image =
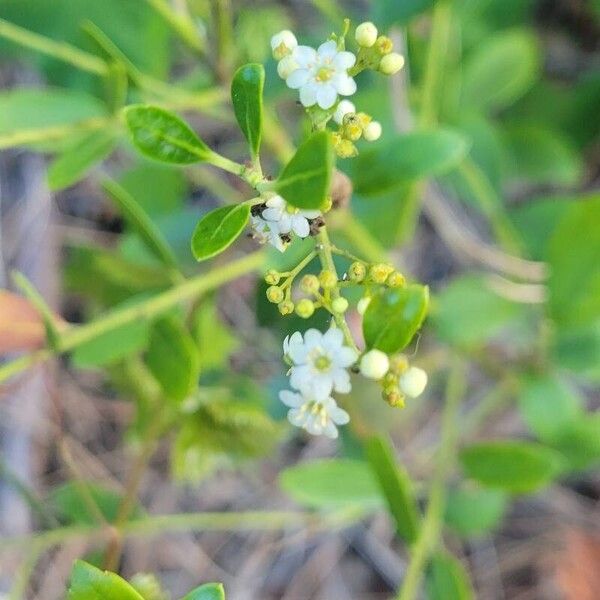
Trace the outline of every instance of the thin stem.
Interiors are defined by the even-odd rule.
[[[466,382],[465,365],[457,358],[453,363],[446,387],[446,397],[441,426],[441,439],[437,455],[435,467],[429,494],[427,509],[417,539],[412,548],[411,559],[401,588],[397,596],[397,600],[414,600],[417,596],[421,580],[431,554],[439,542],[446,501],[445,481],[455,461],[457,438],[457,419],[460,403],[464,393]]]
[[[87,72],[102,76],[108,75],[109,70],[107,64],[101,59],[66,43],[62,42],[57,42],[46,37],[37,34],[13,24],[3,19],[0,19],[0,36],[21,45],[70,64],[75,67]]]
[[[235,48],[233,39],[232,9],[230,0],[213,0],[214,16],[217,38],[217,56],[216,65],[217,75],[222,83],[226,82],[229,78],[232,61],[232,54]]]
[[[313,250],[307,254],[288,274],[286,281],[280,286],[283,291],[288,287],[291,286],[296,276],[317,256],[317,250]]]
[[[7,600],[23,600],[26,596],[27,590],[31,577],[39,559],[44,549],[43,545],[34,542],[29,549],[25,560],[16,574],[14,582]]]
[[[202,294],[244,274],[259,269],[264,259],[264,252],[258,251],[228,264],[197,276],[186,281],[141,303],[114,311],[103,317],[82,326],[74,326],[66,330],[60,337],[60,352],[67,352],[101,335],[137,320],[149,320],[178,304],[191,300]],[[48,348],[24,356],[0,366],[0,383],[35,364],[49,359],[54,354]]]

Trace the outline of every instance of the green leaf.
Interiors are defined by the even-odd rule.
[[[600,195],[596,194],[589,199],[573,203],[552,235],[549,244],[547,258],[550,268],[549,293],[549,307],[551,316],[557,321],[560,327],[589,325],[597,321],[600,314],[600,213]]]
[[[377,348],[389,354],[402,350],[408,345],[421,326],[427,314],[429,301],[429,292],[428,287],[414,284],[403,288],[386,290],[373,296],[363,318],[363,332],[366,343],[369,348]]]
[[[552,354],[553,360],[563,368],[571,371],[591,382],[600,383],[600,319],[591,325],[585,325],[572,328],[561,328],[553,341]]]
[[[124,109],[125,120],[133,143],[141,153],[155,160],[168,163],[184,165],[208,160],[213,153],[208,147],[184,121],[174,114],[161,108],[147,105],[132,105]]]
[[[62,154],[58,156],[48,169],[48,183],[51,190],[58,190],[69,186],[81,180],[93,166],[106,158],[114,150],[116,143],[116,133],[109,128],[86,135],[73,146],[65,150]]]
[[[546,447],[533,443],[514,441],[496,441],[477,444],[466,447],[460,454],[460,459],[467,475],[485,485],[493,488],[497,488],[516,493],[524,493],[533,492],[550,484],[554,478],[560,474],[564,466],[564,458],[558,453]]]
[[[446,507],[445,520],[447,525],[460,535],[467,538],[479,536],[489,532],[499,525],[505,513],[508,501],[506,493],[500,490],[481,488],[469,485],[463,485],[460,487],[451,489],[448,494]]]
[[[434,0],[379,0],[370,4],[373,8],[373,21],[379,27],[385,30],[395,25],[406,25],[413,18],[431,8],[434,4]]]
[[[285,469],[280,475],[280,485],[297,503],[311,507],[322,509],[355,505],[370,509],[381,506],[382,501],[380,489],[368,465],[361,461],[345,459],[325,459],[310,462]]]
[[[467,59],[463,72],[461,106],[465,109],[495,110],[509,106],[524,94],[533,84],[539,76],[541,60],[537,39],[531,32],[519,30],[510,30],[497,33],[478,46],[473,54]]]
[[[150,340],[145,362],[158,381],[165,395],[178,404],[188,397],[197,386],[200,370],[200,363],[198,350],[190,335],[177,318],[173,317],[163,317],[153,323],[150,333]]]
[[[241,67],[235,72],[231,86],[231,95],[235,115],[241,129],[249,144],[252,156],[256,157],[259,153],[262,131],[263,107],[263,92],[265,76],[264,67],[260,64],[248,64]]]
[[[102,184],[104,189],[113,201],[117,204],[129,226],[136,232],[152,254],[168,267],[173,269],[177,269],[177,260],[172,250],[162,234],[155,224],[131,195],[120,185],[116,181],[109,179],[105,179]]]
[[[248,204],[239,204],[235,205],[225,206],[213,210],[204,216],[198,221],[191,240],[191,249],[196,260],[201,261],[213,257],[228,248],[239,236],[244,229],[250,217],[250,208]]]
[[[551,442],[559,437],[568,425],[577,419],[582,411],[582,401],[574,389],[558,376],[553,374],[528,377],[524,382],[518,399],[520,412],[531,431],[544,442]]]
[[[598,464],[600,460],[600,412],[588,413],[582,411],[578,418],[564,425],[563,429],[557,436],[552,445],[566,457],[571,468],[575,470],[587,469]]]
[[[383,494],[387,502],[388,508],[394,519],[398,533],[408,544],[413,542],[417,539],[419,524],[419,514],[409,475],[402,465],[396,461],[392,447],[388,440],[382,437],[374,437],[367,441],[366,451],[369,462]]]
[[[454,279],[451,283],[436,296],[431,313],[432,322],[438,334],[443,340],[461,347],[474,347],[483,345],[516,320],[521,313],[521,307],[517,304],[499,296],[491,290],[482,277],[475,275],[470,275]]]
[[[397,136],[371,150],[362,151],[353,162],[352,172],[355,191],[362,195],[376,195],[381,194],[404,184],[428,177],[440,175],[455,167],[467,153],[469,145],[463,136],[453,131],[441,129],[433,131],[414,132]]]
[[[241,344],[238,339],[222,321],[218,313],[217,306],[213,298],[205,298],[193,314],[192,332],[200,352],[201,360],[204,369],[223,367],[231,353]]]
[[[468,573],[462,563],[455,557],[449,553],[440,551],[435,553],[431,559],[427,573],[425,584],[428,600],[473,600],[475,597]]]
[[[180,600],[225,600],[225,591],[223,585],[219,583],[208,583],[199,587],[192,591]]]
[[[103,571],[81,560],[77,560],[75,563],[71,572],[70,583],[68,593],[68,600],[145,600],[124,579],[113,573]]]
[[[322,207],[330,191],[330,184],[334,162],[331,138],[329,132],[322,131],[314,134],[300,146],[275,183],[275,189],[290,205],[303,209],[318,209]]]

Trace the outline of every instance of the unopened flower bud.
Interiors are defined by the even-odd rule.
[[[364,22],[357,26],[355,33],[355,38],[359,46],[367,48],[371,47],[375,43],[377,39],[378,33],[376,26],[371,22]]]
[[[275,285],[273,285],[266,289],[266,296],[269,302],[273,303],[278,304],[282,301],[284,297],[284,293],[282,289]]]
[[[334,313],[341,314],[345,313],[348,308],[349,304],[347,299],[343,297],[339,297],[334,300],[333,301],[331,306]]]
[[[386,280],[390,273],[394,270],[392,266],[381,263],[375,263],[369,270],[369,276],[373,282],[381,284],[385,283]]]
[[[371,297],[370,296],[366,296],[366,297],[361,298],[357,304],[357,311],[360,315],[364,315],[371,301]]]
[[[363,133],[365,140],[372,142],[380,138],[382,133],[382,128],[381,124],[377,121],[371,121],[364,129]]]
[[[278,61],[291,54],[298,44],[295,36],[290,30],[283,30],[271,37],[271,48],[273,53],[273,57]]]
[[[366,275],[366,267],[364,263],[358,261],[354,261],[350,266],[348,270],[348,276],[350,280],[359,283],[363,281]]]
[[[378,37],[375,43],[377,49],[380,54],[385,55],[389,54],[393,48],[393,44],[392,40],[388,37],[383,35]]]
[[[363,355],[359,365],[361,374],[366,377],[377,380],[382,379],[389,369],[389,357],[383,352],[376,349],[372,349]]]
[[[403,374],[409,367],[409,363],[406,355],[402,354],[395,354],[390,359],[390,370],[396,374],[399,375]]]
[[[405,277],[397,271],[393,271],[393,272],[389,274],[386,280],[386,285],[393,288],[403,287],[406,283]]]
[[[382,57],[379,66],[379,71],[386,75],[392,75],[398,72],[404,65],[404,57],[397,53],[393,52]]]
[[[360,139],[363,133],[363,129],[360,124],[356,123],[349,123],[343,126],[343,136],[347,139],[352,141],[356,141]]]
[[[283,57],[278,63],[277,68],[277,72],[280,77],[285,80],[296,70],[298,69],[298,64],[293,57],[293,56],[289,55]]]
[[[311,274],[308,274],[303,276],[300,283],[300,289],[306,293],[313,294],[318,293],[320,286],[319,279],[315,275]]]
[[[415,398],[421,395],[427,384],[428,379],[427,374],[424,370],[417,367],[411,367],[399,377],[399,384],[400,390],[406,395],[412,398]]]
[[[323,289],[331,289],[336,287],[338,281],[337,278],[333,272],[329,270],[323,270],[319,275],[319,280],[320,284]]]
[[[265,275],[264,279],[267,284],[275,286],[279,283],[281,276],[279,272],[273,269],[269,269]]]
[[[350,158],[354,157],[358,155],[358,151],[356,147],[351,140],[341,140],[337,145],[336,143],[335,149],[337,156],[341,158]]]
[[[303,298],[296,305],[295,310],[297,315],[303,318],[307,319],[311,317],[314,313],[315,309],[314,303],[309,299]]]
[[[405,397],[401,394],[397,388],[394,389],[384,390],[382,394],[383,399],[392,407],[403,408],[405,405]]]
[[[382,384],[385,389],[397,388],[398,384],[398,378],[396,374],[390,369],[383,378]],[[391,360],[390,363],[391,366]]]
[[[294,312],[294,310],[295,306],[293,302],[289,300],[285,300],[285,301],[279,303],[278,306],[279,311],[281,315],[288,315]]]
[[[344,116],[356,112],[355,105],[351,101],[344,99],[339,102],[336,108],[333,118],[335,122],[341,125],[343,122]]]

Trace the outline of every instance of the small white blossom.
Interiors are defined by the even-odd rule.
[[[316,218],[320,216],[321,212],[317,210],[306,210],[298,209],[288,204],[283,197],[276,195],[269,198],[266,202],[266,208],[262,213],[261,217],[266,221],[269,226],[274,225],[280,234],[287,234],[293,231],[297,235],[301,238],[307,237],[310,232],[310,225],[308,220]]]
[[[399,389],[407,396],[414,398],[420,396],[424,390],[427,384],[428,378],[427,374],[424,370],[417,367],[410,367],[407,371],[402,374],[399,379]]]
[[[363,137],[368,141],[375,141],[381,137],[382,132],[382,128],[381,124],[377,121],[371,121],[365,128],[363,132]]]
[[[297,69],[298,69],[298,65],[293,56],[289,55],[282,58],[278,63],[277,70],[279,77],[285,80]]]
[[[377,380],[382,379],[384,375],[388,372],[390,365],[388,355],[377,349],[372,349],[363,355],[360,362],[360,371],[363,376]]]
[[[330,40],[320,45],[317,51],[307,46],[297,46],[293,52],[293,57],[299,68],[292,72],[286,80],[288,87],[299,90],[301,104],[306,107],[310,107],[316,104],[324,110],[331,108],[335,104],[338,95],[347,96],[354,94],[356,90],[356,84],[346,71],[355,64],[356,59],[355,55],[346,51],[338,51],[336,41]]]
[[[299,45],[294,34],[288,30],[283,30],[271,37],[271,48],[275,59],[280,60],[286,56],[290,55],[294,49]]]
[[[348,413],[339,407],[331,395],[323,399],[317,399],[287,390],[282,390],[279,395],[282,402],[291,409],[288,412],[288,420],[294,425],[304,429],[314,436],[323,434],[333,440],[338,437],[337,425],[346,425],[350,419]]]
[[[251,226],[253,233],[253,237],[260,243],[268,243],[281,252],[285,252],[286,245],[282,239],[276,222],[268,222],[259,216],[251,215]]]
[[[355,33],[355,38],[358,44],[363,47],[368,48],[374,45],[377,39],[378,35],[378,31],[375,25],[371,22],[364,22],[357,26]]]
[[[331,328],[324,334],[315,329],[310,329],[305,332],[304,337],[299,332],[295,332],[291,337],[286,337],[283,346],[285,356],[293,366],[290,370],[290,383],[293,388],[299,390],[306,396],[319,399],[326,398],[334,391],[341,393],[347,393],[351,391],[350,377],[347,370],[357,359],[356,350],[344,345],[344,338],[340,329]]]
[[[336,108],[333,118],[335,122],[341,125],[343,123],[343,119],[346,114],[356,113],[356,107],[351,101],[344,99],[339,102]]]

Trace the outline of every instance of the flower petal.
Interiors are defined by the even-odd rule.
[[[307,416],[306,412],[297,408],[295,408],[288,411],[287,417],[289,422],[293,425],[299,427],[304,427],[306,420]]]
[[[317,101],[317,91],[319,86],[315,83],[309,81],[300,88],[299,94],[302,105],[306,107],[310,107],[314,105]]]
[[[304,337],[304,342],[308,350],[309,350],[315,347],[322,344],[324,336],[320,331],[314,328],[310,328],[305,332]]]
[[[337,425],[342,425],[346,424],[350,421],[350,417],[348,413],[343,409],[337,406],[329,410],[328,413],[332,421]]]
[[[337,99],[337,95],[336,88],[328,83],[319,85],[316,94],[318,104],[321,108],[325,110],[331,108],[335,103]]]
[[[285,209],[286,205],[284,198],[279,195],[274,195],[266,201],[266,206],[272,208],[278,208],[282,210]]]
[[[301,45],[303,46],[297,46],[293,51],[292,55],[294,59],[302,69],[309,68],[315,61],[317,57],[317,52],[312,47]]]
[[[288,390],[283,390],[279,392],[279,398],[283,404],[289,407],[293,408],[297,408],[301,406],[304,402],[304,398],[300,394],[292,392]]]
[[[347,371],[343,369],[336,369],[332,374],[334,385],[334,389],[339,393],[349,393],[351,389],[350,377]]]
[[[343,344],[344,340],[342,330],[336,327],[331,327],[323,336],[323,344],[324,348],[330,351],[337,353]]]
[[[290,384],[292,388],[302,391],[307,391],[310,385],[312,379],[312,375],[310,371],[310,367],[306,365],[299,365],[301,366],[292,367],[290,377]]]
[[[262,218],[268,221],[279,221],[282,215],[282,210],[279,208],[267,208],[261,214]]]
[[[337,353],[334,358],[335,364],[341,367],[347,368],[348,367],[355,363],[358,357],[356,351],[348,346],[343,346]]]
[[[296,89],[300,88],[308,82],[309,78],[309,70],[302,68],[294,70],[286,79],[286,84],[289,88]]]
[[[337,439],[338,437],[338,432],[337,428],[333,422],[331,421],[333,420],[328,420],[324,429],[323,430],[323,434],[327,437],[331,439]]]
[[[333,389],[333,382],[332,377],[328,374],[320,373],[313,376],[310,382],[310,388],[314,396],[315,400],[322,400],[330,396]]]
[[[338,69],[348,69],[355,65],[356,60],[356,56],[352,53],[347,51],[338,52],[333,61],[334,66]]]
[[[300,238],[304,238],[308,236],[310,232],[310,227],[307,219],[303,217],[298,215],[294,215],[292,219],[292,229]]]
[[[317,52],[320,58],[328,58],[332,59],[336,56],[337,52],[337,44],[334,40],[330,40],[323,43],[318,47]]]
[[[337,92],[341,95],[347,96],[355,93],[357,88],[356,84],[353,78],[344,73],[338,73],[333,76],[330,82]]]
[[[297,214],[308,219],[313,219],[318,217],[321,216],[321,211],[317,210],[299,210]]]

